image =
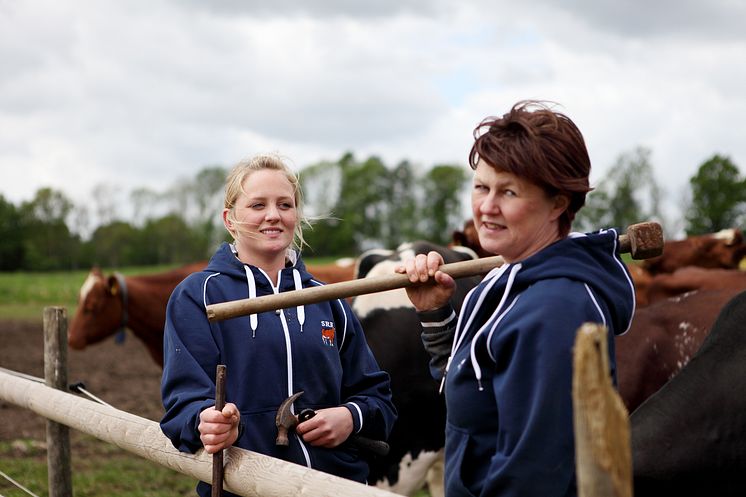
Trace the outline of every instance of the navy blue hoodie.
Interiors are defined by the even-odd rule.
[[[446,337],[453,338],[444,380],[447,409],[445,479],[447,497],[488,496],[515,497],[564,497],[576,495],[572,395],[572,350],[578,328],[585,322],[601,323],[609,328],[610,375],[615,378],[614,336],[629,330],[635,305],[633,284],[625,265],[618,256],[616,232],[609,230],[591,235],[572,234],[522,261],[496,268],[468,295],[458,320],[450,307],[419,315],[423,323],[423,341],[433,356],[431,367],[434,376],[443,377],[442,362],[449,353],[441,349]]]
[[[204,271],[192,274],[176,287],[168,303],[164,340],[164,368],[162,380],[162,399],[166,411],[161,423],[162,430],[178,450],[192,453],[203,447],[198,432],[199,412],[214,404],[216,365],[226,364],[226,402],[235,403],[241,413],[241,429],[236,446],[361,482],[366,482],[369,467],[356,449],[345,443],[333,449],[313,447],[291,432],[289,447],[276,446],[275,415],[281,402],[302,389],[305,393],[294,403],[294,413],[306,408],[318,409],[345,405],[350,410],[354,425],[353,432],[375,439],[386,440],[397,415],[392,403],[389,376],[380,370],[366,342],[361,326],[345,301],[337,300],[210,323],[206,315],[206,305],[254,297],[319,285],[294,252],[288,252],[294,260],[278,273],[278,287],[274,288],[269,277],[258,267],[243,264],[233,253],[229,244],[222,244]],[[210,496],[210,485],[201,481],[196,489],[200,495]]]

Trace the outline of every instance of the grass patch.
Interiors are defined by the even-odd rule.
[[[9,319],[42,322],[44,308],[48,306],[57,306],[66,307],[68,314],[68,318],[72,318],[77,307],[78,293],[89,272],[88,268],[85,270],[53,272],[0,272],[0,319]],[[146,274],[166,271],[179,265],[169,265],[167,266],[142,266],[123,268],[117,270],[125,275]],[[112,274],[114,270],[102,269],[105,275]]]
[[[67,308],[68,319],[71,319],[76,310],[79,291],[90,270],[48,272],[0,272],[0,319],[32,321],[42,322],[44,308],[48,306],[58,306]],[[141,275],[162,272],[176,268],[178,265],[138,266],[115,269],[125,275]],[[335,258],[312,258],[305,262],[309,264],[322,264],[334,262]],[[116,270],[101,268],[105,276],[111,274]]]
[[[88,435],[77,432],[71,432],[72,480],[73,490],[75,497],[89,497],[111,495],[126,497],[158,497],[193,496],[197,480],[142,458]],[[18,440],[11,442],[0,442],[0,470],[40,497],[48,495],[46,450],[41,442],[25,440]],[[28,495],[0,476],[0,494],[7,497]]]

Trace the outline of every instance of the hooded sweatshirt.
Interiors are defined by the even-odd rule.
[[[295,414],[306,408],[317,409],[344,406],[352,413],[353,432],[375,439],[386,440],[397,415],[391,400],[389,376],[380,370],[367,344],[360,324],[343,299],[212,322],[207,320],[206,307],[211,304],[272,294],[320,285],[307,271],[295,252],[289,251],[289,262],[279,271],[276,288],[262,269],[240,262],[226,242],[216,252],[205,270],[191,275],[175,288],[168,303],[164,340],[164,368],[161,388],[165,413],[160,427],[178,450],[192,453],[203,447],[198,430],[200,411],[215,404],[215,377],[217,364],[226,364],[225,401],[235,403],[242,416],[236,446],[361,482],[366,482],[369,467],[356,448],[346,442],[332,449],[311,446],[293,432],[289,434],[289,447],[277,446],[275,416],[281,402],[300,390],[304,392],[294,404]],[[210,496],[210,485],[201,481],[196,489],[200,495]]]
[[[629,330],[635,307],[634,287],[626,267],[619,257],[616,231],[610,230],[588,235],[572,234],[520,262],[504,265],[490,272],[467,296],[459,318],[450,307],[419,314],[423,327],[423,342],[432,356],[431,371],[444,385],[447,409],[445,456],[445,497],[479,496],[524,497],[563,497],[576,495],[572,394],[572,351],[578,327],[587,322],[601,323],[609,329],[610,376],[615,379],[614,336]],[[446,342],[451,342],[450,351],[443,350]]]

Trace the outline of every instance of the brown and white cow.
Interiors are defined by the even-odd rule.
[[[163,367],[163,334],[167,301],[176,285],[191,273],[204,269],[206,261],[180,267],[171,271],[149,275],[125,276],[114,274],[107,277],[96,266],[92,269],[81,287],[77,311],[71,321],[68,334],[68,345],[74,349],[81,350],[87,346],[101,341],[126,327],[145,344],[152,358],[159,366]]]
[[[713,325],[710,333],[698,352],[681,372],[641,405],[630,417],[630,437],[634,470],[634,496],[639,497],[675,496],[680,497],[742,497],[746,488],[746,383],[746,341],[744,336],[746,317],[746,292],[741,292],[726,303]]]
[[[618,388],[622,399],[631,413],[644,401],[680,372],[684,368],[699,349],[724,305],[741,290],[731,288],[727,289],[694,291],[664,300],[636,310],[631,329],[624,335],[617,337],[615,341],[617,365]]]
[[[746,255],[746,246],[742,232],[738,229],[728,229],[715,233],[697,236],[691,236],[681,240],[671,240],[664,243],[663,255],[642,261],[642,266],[652,274],[671,273],[680,268],[687,266],[697,266],[707,268],[716,268],[731,269],[738,268],[740,262]]]
[[[116,273],[106,277],[96,266],[91,270],[80,291],[78,307],[69,327],[68,343],[71,348],[81,350],[87,346],[101,341],[125,328],[132,330],[133,334],[144,342],[152,358],[159,366],[163,367],[163,335],[166,307],[169,297],[176,286],[191,273],[203,270],[209,261],[200,261],[165,272],[146,275],[124,276]],[[308,270],[321,281],[326,282],[346,281],[353,278],[355,267],[354,260],[345,260],[341,262],[324,265],[309,265]]]
[[[653,276],[647,285],[646,296],[649,303],[655,302],[696,290],[732,289],[737,291],[746,290],[746,271],[737,269],[711,269],[694,266],[687,266],[670,273],[664,273]]]

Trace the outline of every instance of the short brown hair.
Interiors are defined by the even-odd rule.
[[[582,134],[574,123],[565,115],[551,110],[545,102],[527,100],[518,102],[502,117],[486,117],[474,130],[475,141],[469,155],[469,163],[472,169],[476,168],[480,159],[497,170],[512,173],[539,186],[550,196],[563,195],[569,197],[569,205],[559,218],[559,234],[564,236],[568,234],[576,213],[585,203],[586,194],[590,191],[589,178],[591,167],[590,160]]]

